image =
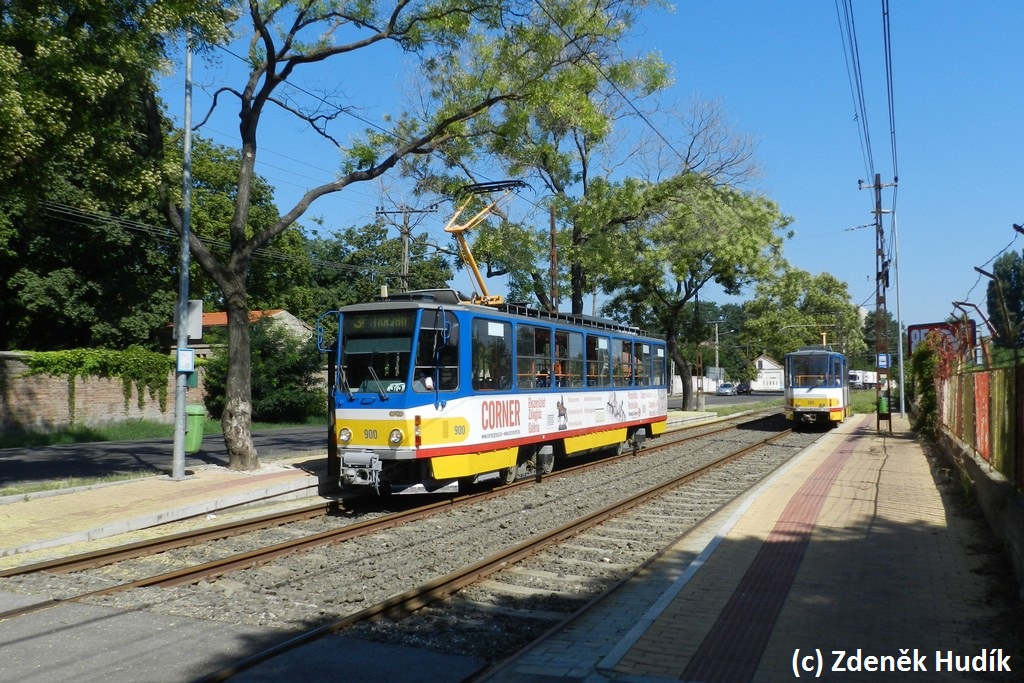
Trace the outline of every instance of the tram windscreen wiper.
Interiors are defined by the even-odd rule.
[[[341,384],[346,396],[350,402],[356,400],[350,386],[347,380],[347,374],[342,366],[340,374]]]
[[[373,379],[376,386],[377,391],[382,401],[387,401],[388,397],[386,393],[382,388],[382,384],[371,363],[368,367],[368,369]]]

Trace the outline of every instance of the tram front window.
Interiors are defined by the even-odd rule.
[[[811,387],[828,385],[829,369],[828,358],[824,356],[795,356],[790,358],[788,371],[789,385],[793,387]]]
[[[410,368],[414,311],[405,311],[394,313],[347,314],[343,321],[343,335],[342,366],[349,384],[355,391],[377,393],[396,393],[404,391]]]

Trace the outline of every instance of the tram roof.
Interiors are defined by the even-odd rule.
[[[829,353],[842,355],[840,351],[833,349],[831,345],[813,345],[809,346],[804,346],[786,355],[807,354],[814,354]]]
[[[524,303],[508,302],[495,306],[491,306],[473,303],[472,299],[460,291],[453,289],[428,289],[389,294],[372,302],[344,307],[349,310],[371,310],[390,303],[395,304],[415,303],[425,307],[441,305],[456,306],[476,309],[482,312],[498,312],[525,318],[530,318],[622,333],[659,339],[657,335],[650,334],[636,327],[623,324],[613,320],[599,317],[561,312],[551,312],[532,307]]]

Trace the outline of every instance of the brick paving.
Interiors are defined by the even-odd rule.
[[[924,452],[904,418],[893,414],[891,431],[876,431],[874,415],[855,416],[798,457],[768,483],[708,521],[663,558],[571,626],[492,676],[490,680],[654,681],[658,680],[795,681],[795,662],[816,670],[820,663],[822,680],[888,680],[911,681],[962,680],[1024,680],[1024,656],[1016,637],[994,630],[1009,601],[991,597],[991,543],[982,538],[976,520],[945,503]],[[954,666],[1001,648],[1015,671],[991,673],[936,671],[936,653]],[[845,651],[844,665],[862,671],[832,672],[837,651]],[[884,666],[917,669],[881,672],[864,670]],[[800,679],[814,678],[816,671],[803,670]],[[998,657],[987,657],[986,666],[999,663]],[[769,592],[755,595],[758,584]]]

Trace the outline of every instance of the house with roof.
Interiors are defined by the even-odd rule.
[[[249,312],[249,320],[251,324],[268,317],[275,324],[280,324],[298,339],[307,340],[311,338],[313,333],[312,327],[284,309],[272,309],[268,310],[254,310]],[[188,345],[194,350],[196,358],[205,358],[211,355],[211,348],[206,333],[215,329],[227,329],[227,312],[203,312],[202,317],[202,327],[203,335],[202,339],[190,340]]]
[[[757,357],[754,361],[754,365],[758,376],[751,383],[751,391],[783,392],[784,387],[784,371],[783,366],[776,361],[767,356],[762,354]]]

